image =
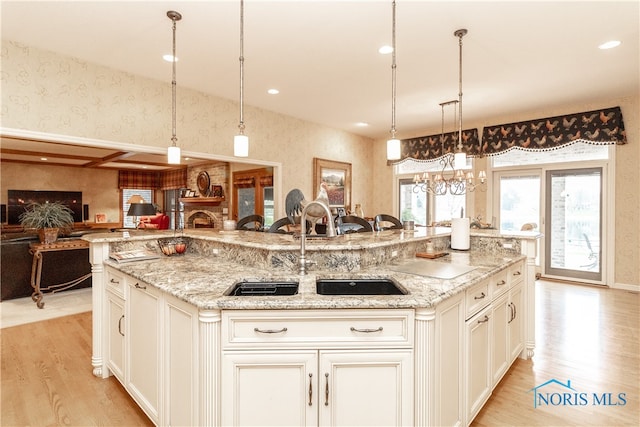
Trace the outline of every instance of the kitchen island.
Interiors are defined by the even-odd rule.
[[[187,242],[187,254],[122,264],[109,259],[109,253],[140,248],[157,250],[157,238],[173,238],[173,234],[132,233],[128,239],[116,233],[88,237],[94,282],[94,375],[105,377],[113,373],[156,424],[223,425],[269,424],[322,425],[347,424],[430,425],[469,424],[516,356],[531,357],[533,346],[531,301],[536,234],[503,235],[496,232],[472,233],[472,250],[464,252],[448,250],[450,229],[426,229],[408,233],[401,230],[347,235],[332,239],[307,240],[307,256],[315,262],[306,276],[298,275],[296,265],[300,242],[289,235],[249,232],[188,231],[182,236]],[[405,292],[401,295],[318,295],[315,280],[336,278],[361,279],[389,279]],[[428,240],[447,256],[422,262],[467,267],[464,273],[449,278],[427,277],[409,269],[417,252],[425,252]],[[267,281],[298,281],[298,293],[284,296],[231,296],[228,291],[239,281],[260,282]]]

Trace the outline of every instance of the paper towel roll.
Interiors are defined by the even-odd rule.
[[[455,250],[470,250],[470,218],[453,218],[451,225],[451,248]]]

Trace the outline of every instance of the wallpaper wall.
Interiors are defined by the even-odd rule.
[[[169,74],[166,82],[151,80],[2,39],[1,49],[2,71],[2,101],[1,118],[3,127],[114,141],[147,146],[164,147],[169,144],[171,133],[171,89]],[[283,196],[292,188],[299,188],[312,199],[318,190],[313,188],[313,157],[352,163],[353,176],[352,189],[352,203],[361,203],[365,209],[372,204],[370,184],[373,173],[371,166],[373,140],[260,109],[245,106],[245,132],[250,138],[250,158],[282,163]],[[178,145],[184,150],[232,156],[232,141],[237,129],[238,102],[215,97],[181,87],[178,81],[177,98],[177,127]]]

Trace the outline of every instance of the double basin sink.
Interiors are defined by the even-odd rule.
[[[390,279],[383,278],[369,279],[356,278],[358,279],[316,279],[316,293],[322,295],[403,295],[408,293]],[[237,283],[225,294],[232,296],[285,296],[297,294],[299,283],[294,281],[246,281]]]

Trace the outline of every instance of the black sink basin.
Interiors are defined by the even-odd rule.
[[[294,295],[298,293],[298,282],[278,281],[254,281],[252,282],[246,281],[237,283],[233,286],[224,294],[232,296],[277,296]]]
[[[323,295],[403,295],[408,293],[389,279],[380,278],[378,279],[318,279],[316,282],[316,293]]]

